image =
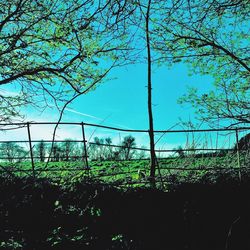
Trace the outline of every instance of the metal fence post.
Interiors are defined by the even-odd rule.
[[[32,167],[33,176],[35,179],[35,167],[33,155],[32,145],[31,136],[30,129],[30,125],[28,121],[27,123],[28,139],[29,141],[30,155]]]
[[[240,154],[239,150],[240,152],[239,147],[239,141],[238,128],[236,128],[235,131],[236,139],[236,143],[237,157],[237,163],[239,170],[239,179],[241,182],[241,171],[240,166],[241,168],[240,163]]]
[[[84,124],[83,122],[81,123],[82,131],[83,142],[84,148],[83,159],[81,160],[85,161],[86,167],[89,171],[88,156],[87,149],[86,140],[85,133]]]

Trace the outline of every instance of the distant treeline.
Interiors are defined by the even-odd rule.
[[[109,137],[104,138],[94,137],[92,142],[86,143],[86,147],[87,155],[89,160],[120,160],[143,159],[148,157],[144,146],[137,147],[136,138],[130,135],[123,137],[120,143],[114,145],[111,138]],[[86,156],[83,142],[77,142],[72,139],[66,139],[62,142],[54,142],[52,148],[52,143],[49,143],[42,140],[34,145],[32,149],[33,155],[35,161],[45,162],[48,156],[52,162],[67,161],[78,161],[83,160]],[[208,152],[205,149],[202,153],[199,149],[191,148],[186,149],[180,146],[173,150],[172,156],[182,158],[191,156],[195,158],[210,157],[221,157],[225,156],[229,153],[234,153],[238,150],[241,152],[247,152],[250,148],[250,133],[239,139],[239,143],[228,149],[220,149]],[[19,161],[28,160],[30,159],[30,151],[20,143],[12,142],[8,142],[0,143],[0,160],[12,163]]]
[[[180,146],[179,147],[175,149],[175,153],[181,158],[186,156],[191,153],[192,157],[198,158],[205,157],[221,157],[226,156],[229,152],[234,153],[238,151],[241,152],[246,152],[250,150],[250,133],[242,137],[232,148],[224,149],[219,149],[214,152],[212,151],[208,152],[207,153],[205,149],[204,152],[200,152],[200,151],[194,148],[189,149],[185,149]]]
[[[134,149],[136,146],[136,140],[133,136],[129,135],[124,137],[117,147],[112,144],[112,140],[110,137],[104,138],[94,137],[92,142],[86,144],[87,155],[90,160],[129,160],[134,158],[139,159],[145,158],[145,151],[141,151]],[[76,142],[72,139],[66,139],[62,142],[54,142],[52,148],[52,143],[49,143],[42,140],[34,145],[32,150],[34,159],[36,161],[45,162],[50,155],[50,160],[55,162],[64,161],[78,161],[85,158],[84,142]],[[18,143],[9,141],[11,142],[5,142],[0,144],[0,155],[1,161],[6,161],[12,163],[30,158],[29,150],[23,146]]]

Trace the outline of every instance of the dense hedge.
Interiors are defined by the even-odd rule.
[[[0,231],[1,249],[92,249],[100,250],[121,249],[148,250],[168,249],[173,250],[177,249],[200,250],[209,249],[213,250],[220,249],[250,249],[250,183],[246,182],[240,184],[235,181],[217,184],[181,184],[166,191],[139,188],[137,189],[123,190],[93,183],[78,182],[66,185],[59,185],[44,179],[36,179],[1,176],[0,181]]]

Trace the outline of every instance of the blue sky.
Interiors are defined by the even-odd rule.
[[[148,129],[147,100],[147,66],[144,64],[138,64],[116,69],[108,77],[112,79],[98,85],[96,89],[76,99],[69,107],[73,111],[67,110],[64,115],[64,120],[71,121],[82,121],[135,129]],[[194,119],[194,111],[189,105],[181,106],[177,103],[177,99],[187,91],[187,86],[197,86],[201,91],[205,91],[211,88],[212,78],[204,76],[189,76],[187,66],[180,64],[170,68],[164,67],[153,69],[153,102],[155,129],[164,130],[178,123],[180,118],[184,120]],[[81,115],[80,113],[86,114],[87,116]]]
[[[135,64],[113,70],[109,76],[109,80],[99,84],[97,88],[78,98],[65,110],[62,121],[73,122],[82,122],[99,124],[116,127],[134,129],[148,129],[147,98],[147,64]],[[184,121],[192,120],[192,122],[199,122],[195,120],[194,111],[190,105],[181,106],[177,103],[177,99],[187,92],[187,86],[194,86],[199,88],[202,93],[211,88],[213,79],[207,76],[189,75],[187,66],[183,64],[179,64],[170,68],[166,67],[154,68],[152,76],[153,90],[153,105],[155,130],[164,130],[172,128],[177,129],[182,129],[183,127],[179,125],[181,119]],[[42,114],[35,110],[30,108],[25,111],[27,115],[27,120],[38,121],[58,121],[58,111],[49,109]],[[119,136],[123,137],[127,134],[120,135],[112,133],[110,131],[98,129],[93,136],[106,137],[111,136],[117,143],[119,140]],[[138,144],[148,144],[148,135],[133,135],[137,137]],[[168,139],[174,145],[181,144],[179,140],[183,141],[180,135],[176,139],[176,135]],[[77,137],[71,129],[72,135],[65,130],[65,137]],[[88,133],[89,138],[94,130],[90,129]],[[164,137],[161,141],[163,143]]]
[[[98,85],[96,89],[78,98],[68,107],[63,116],[63,121],[72,122],[80,122],[93,123],[122,128],[139,129],[148,129],[147,98],[147,66],[143,64],[137,64],[114,70],[107,81]],[[163,67],[153,69],[153,94],[154,114],[155,130],[164,130],[172,128],[177,129],[184,128],[178,124],[181,118],[184,122],[190,120],[196,124],[194,111],[189,105],[181,106],[177,103],[177,99],[187,92],[187,86],[197,87],[202,93],[212,88],[213,79],[208,76],[198,76],[200,75],[189,76],[187,67],[181,63],[171,68]],[[189,141],[192,135],[180,134],[167,134],[157,143],[156,148],[172,149],[181,145],[185,147],[189,135]],[[27,121],[58,121],[58,113],[56,110],[48,109],[42,115],[39,111],[29,108],[25,110],[27,117]],[[96,130],[89,127],[86,131],[88,141],[92,141],[94,136],[103,137],[111,137],[114,143],[120,143],[123,137],[131,133],[123,133],[113,132],[109,130],[101,129]],[[48,139],[52,139],[53,130],[53,126],[45,126],[41,127],[33,125],[31,129],[33,140]],[[57,132],[57,139],[74,138],[78,139],[81,138],[81,131],[79,126],[63,127],[59,128]],[[1,135],[2,139],[26,139],[28,132],[24,130],[15,130]],[[136,140],[138,146],[148,146],[148,134],[133,134]],[[207,136],[204,133],[195,135],[197,144],[202,141],[206,140]],[[221,137],[221,143],[222,147],[228,147],[228,138]],[[210,148],[214,146],[214,139],[210,144]],[[160,135],[155,135],[157,141]]]

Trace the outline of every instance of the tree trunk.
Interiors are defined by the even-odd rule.
[[[148,83],[147,87],[148,91],[148,107],[149,127],[150,148],[150,160],[151,158],[150,165],[150,181],[152,186],[155,187],[155,180],[156,160],[155,150],[154,139],[154,126],[153,121],[152,100],[152,72],[151,68],[152,64],[151,59],[151,50],[149,32],[149,19],[151,3],[151,0],[148,1],[146,16],[145,15],[146,27],[146,36],[147,52],[147,56],[148,76]]]

